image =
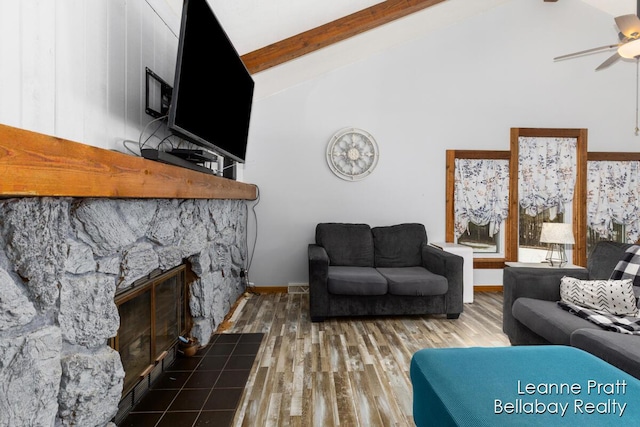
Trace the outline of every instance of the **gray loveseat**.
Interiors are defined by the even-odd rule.
[[[560,299],[560,282],[563,275],[587,280],[608,279],[626,250],[631,245],[604,241],[597,243],[589,257],[587,269],[549,268],[505,267],[503,275],[504,298],[503,315],[503,329],[513,345],[544,344],[570,345],[587,351],[634,376],[640,379],[640,337],[606,330],[559,307],[557,303]],[[640,289],[634,289],[637,296]]]
[[[308,245],[310,314],[312,321],[323,321],[326,317],[370,315],[405,315],[444,314],[451,319],[458,318],[463,309],[463,285],[462,281],[463,258],[428,245],[425,226],[413,223],[371,228],[368,224],[322,223],[316,226],[315,243]]]

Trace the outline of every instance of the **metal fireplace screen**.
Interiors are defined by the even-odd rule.
[[[116,302],[120,316],[120,326],[117,336],[111,340],[111,346],[120,353],[125,375],[123,396],[159,362],[176,343],[178,336],[185,334],[190,326],[189,322],[187,293],[186,266],[181,265],[147,281],[116,297]]]

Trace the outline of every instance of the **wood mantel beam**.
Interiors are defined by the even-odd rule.
[[[103,149],[55,137],[0,124],[0,197],[50,196],[55,197],[94,197],[125,198],[238,199],[255,200],[257,196],[257,186],[157,162],[135,156]]]
[[[329,23],[245,54],[241,58],[250,73],[256,73],[302,56],[395,20],[439,3],[445,0],[387,0]]]

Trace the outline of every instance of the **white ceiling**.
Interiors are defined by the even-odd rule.
[[[240,54],[249,52],[360,10],[380,2],[380,0],[280,0],[208,0],[217,16],[221,21]],[[614,16],[636,12],[636,0],[581,0]],[[495,6],[496,0],[446,0],[452,19],[457,15],[468,16],[466,9],[472,8],[476,13]],[[167,0],[180,2],[179,0]]]
[[[362,59],[381,51],[416,38],[436,29],[447,26],[512,0],[448,0],[386,25],[374,31],[370,31],[290,62],[256,74],[256,99],[263,98],[291,86],[339,67]],[[380,2],[380,0],[208,0],[239,54],[244,54],[332,21]],[[146,0],[177,35],[179,31],[179,17],[183,0]],[[636,12],[636,0],[580,0],[613,16],[617,16]],[[553,7],[557,3],[549,2],[546,6]]]
[[[244,54],[355,12],[381,2],[381,0],[275,0],[208,0],[240,54]],[[179,17],[183,0],[146,0],[172,29],[177,35],[179,24]],[[636,0],[581,0],[588,4],[615,16],[636,12]],[[496,5],[496,0],[445,0],[452,16],[457,13],[463,16],[469,16],[465,10],[471,8],[477,13]]]

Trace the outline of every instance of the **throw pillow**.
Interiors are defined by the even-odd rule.
[[[618,262],[609,279],[617,280],[622,279],[631,279],[634,286],[640,286],[640,245],[633,245],[627,249],[622,257]]]
[[[634,293],[631,279],[615,280],[581,280],[576,278],[564,276],[561,281],[560,290],[561,301],[568,302],[583,307],[620,316],[637,316],[638,310]]]

